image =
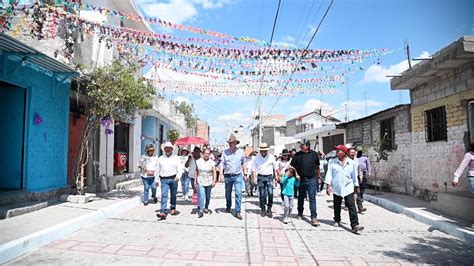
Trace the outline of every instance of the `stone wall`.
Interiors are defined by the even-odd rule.
[[[377,177],[386,180],[392,189],[405,193],[410,189],[411,179],[411,138],[410,115],[410,105],[400,105],[377,113],[368,117],[346,123],[346,142],[358,145],[362,145],[367,148],[371,146],[380,139],[381,135],[380,128],[381,121],[392,118],[394,119],[395,141],[395,145],[394,149],[388,152],[388,161],[376,162],[373,148],[364,152],[368,154],[372,164],[372,169],[371,178]]]

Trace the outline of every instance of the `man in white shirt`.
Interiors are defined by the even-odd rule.
[[[182,171],[181,159],[177,156],[172,153],[174,148],[171,142],[166,142],[163,146],[164,154],[160,157],[158,161],[159,169],[159,175],[161,182],[161,189],[162,193],[161,200],[161,209],[157,216],[162,220],[166,219],[168,213],[172,215],[177,215],[176,206],[176,198],[178,182]],[[167,209],[168,192],[170,192],[170,209]]]
[[[253,178],[256,183],[258,183],[261,214],[263,218],[266,214],[269,218],[273,217],[271,209],[273,202],[273,178],[274,171],[277,168],[275,158],[273,155],[268,152],[269,148],[266,143],[262,143],[259,148],[259,154],[256,156],[254,158],[251,165],[253,173]]]

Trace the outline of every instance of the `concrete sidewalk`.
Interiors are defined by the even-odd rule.
[[[434,229],[436,229],[470,243],[470,244],[474,244],[474,229],[470,223],[447,215],[433,209],[430,203],[418,199],[410,196],[386,192],[374,194],[374,190],[366,190],[364,197],[365,200],[383,207],[384,208],[393,212],[404,214],[418,221],[430,226]]]
[[[4,220],[0,220],[0,255],[0,263],[4,263],[23,254],[34,250],[53,241],[77,231],[99,223],[110,217],[112,217],[135,207],[141,203],[139,196],[142,192],[142,188],[135,188],[127,191],[113,191],[106,193],[99,194],[93,198],[93,201],[86,204],[78,204],[66,202],[55,202],[49,207],[19,216]]]

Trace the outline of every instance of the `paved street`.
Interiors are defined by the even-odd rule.
[[[453,237],[438,231],[403,215],[392,213],[380,207],[367,203],[368,213],[360,216],[360,221],[366,228],[361,235],[355,235],[349,232],[348,212],[344,212],[342,217],[345,228],[332,227],[332,202],[329,196],[318,196],[318,217],[322,225],[316,229],[307,222],[293,219],[293,223],[285,225],[281,221],[282,210],[279,198],[275,197],[277,204],[274,208],[276,214],[273,219],[259,217],[258,198],[244,198],[243,213],[244,220],[240,221],[229,214],[223,213],[225,206],[223,183],[214,188],[211,206],[214,212],[198,220],[191,203],[179,199],[178,209],[181,213],[164,221],[157,221],[155,214],[158,205],[140,206],[94,227],[82,230],[31,253],[18,258],[9,264],[99,264],[122,263],[147,264],[220,264],[307,265],[344,265],[434,263],[439,264],[474,264],[474,248]],[[310,213],[306,202],[305,216]]]

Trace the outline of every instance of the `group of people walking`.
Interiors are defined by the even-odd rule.
[[[308,199],[311,218],[310,223],[314,226],[318,226],[316,196],[325,186],[327,195],[333,195],[334,211],[334,225],[339,226],[341,222],[341,208],[343,200],[349,212],[352,231],[356,233],[364,229],[359,223],[358,214],[367,210],[362,206],[365,183],[370,172],[370,165],[369,160],[353,147],[341,145],[334,147],[337,151],[336,157],[327,161],[322,154],[311,150],[311,143],[307,139],[300,142],[300,152],[284,150],[278,159],[269,152],[269,146],[265,143],[261,144],[257,153],[252,156],[246,156],[243,150],[236,147],[239,143],[235,136],[231,135],[227,142],[229,146],[220,156],[214,156],[209,148],[205,147],[202,151],[199,147],[195,147],[191,155],[186,148],[181,149],[179,156],[173,154],[173,146],[169,141],[163,145],[164,154],[160,157],[154,156],[155,148],[152,144],[146,145],[146,153],[140,160],[140,166],[144,189],[143,203],[147,206],[149,199],[149,192],[151,188],[153,202],[158,202],[156,195],[157,185],[161,185],[161,208],[157,215],[159,219],[164,220],[169,215],[177,215],[176,206],[177,187],[180,180],[182,184],[183,200],[189,200],[190,189],[197,195],[198,203],[197,213],[200,218],[213,212],[209,209],[212,189],[220,179],[225,185],[226,212],[231,214],[232,202],[232,194],[234,194],[234,216],[241,221],[242,188],[245,184],[247,193],[253,194],[254,187],[258,188],[260,216],[273,218],[274,185],[279,184],[281,188],[281,195],[284,208],[284,223],[290,222],[295,198],[297,198],[297,219],[303,219],[305,200]],[[170,206],[168,209],[168,195],[170,199]],[[160,183],[156,182],[155,178],[160,178]]]

